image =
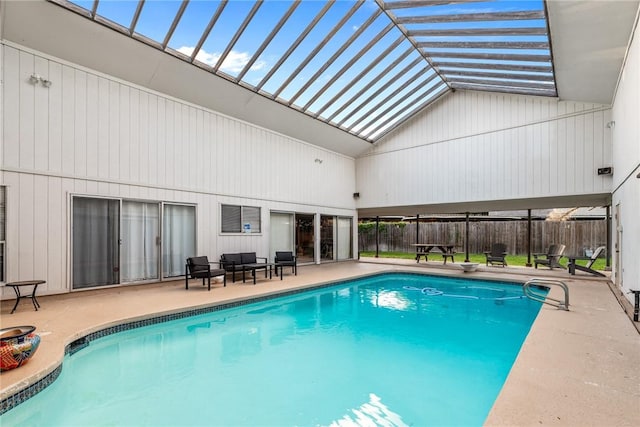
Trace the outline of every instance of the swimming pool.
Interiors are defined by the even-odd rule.
[[[279,425],[482,425],[541,306],[523,297],[520,285],[407,274],[384,274],[316,290],[135,329],[97,339],[86,348],[65,358],[61,376],[47,389],[2,415],[2,426],[25,425]]]

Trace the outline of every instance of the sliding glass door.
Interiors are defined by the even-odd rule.
[[[342,217],[337,217],[337,259],[342,260],[351,259],[352,255],[353,239],[352,218]]]
[[[163,242],[162,246],[163,272],[163,277],[173,277],[185,274],[185,266],[186,258],[196,256],[196,211],[195,206],[168,204],[164,204],[163,209]]]
[[[321,262],[332,261],[334,260],[335,247],[334,246],[336,241],[335,236],[336,231],[334,225],[335,221],[335,217],[331,216],[321,215],[320,244],[320,251]]]
[[[315,227],[314,228],[315,215],[311,214],[301,214],[295,213],[296,225],[295,231],[296,243],[297,263],[311,263],[315,262],[315,249],[314,247],[315,237],[314,233]]]
[[[141,281],[159,278],[159,260],[160,224],[159,203],[150,203],[130,201],[122,201],[122,261],[121,276],[123,282]]]
[[[72,289],[82,289],[134,282],[160,280],[160,270],[165,278],[184,275],[185,258],[196,255],[196,207],[192,205],[164,204],[157,202],[148,202],[75,196],[72,200]]]
[[[276,251],[290,251],[295,254],[294,243],[294,215],[290,213],[271,212],[270,217],[270,251],[269,256],[270,260],[273,260]]]
[[[72,239],[73,261],[73,276],[72,289],[79,289],[117,284],[120,282],[119,273],[119,236],[120,204],[119,200],[75,197],[73,201],[73,224]]]

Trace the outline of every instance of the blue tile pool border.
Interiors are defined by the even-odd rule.
[[[155,316],[145,319],[127,322],[101,329],[78,338],[65,346],[65,355],[72,355],[77,351],[87,346],[92,341],[113,334],[138,328],[218,311],[242,306],[278,298],[335,286],[340,286],[345,284],[375,277],[400,274],[405,275],[412,275],[454,279],[461,279],[457,276],[447,276],[427,274],[415,272],[394,271],[390,272],[376,273],[328,282],[297,289],[286,290],[279,292],[216,305],[187,310],[175,313]],[[63,366],[61,362],[54,370],[39,380],[16,393],[0,401],[0,416],[34,396],[54,382],[60,374]],[[478,278],[464,277],[464,280],[475,281],[487,281],[496,282],[508,285],[522,285],[519,282]]]

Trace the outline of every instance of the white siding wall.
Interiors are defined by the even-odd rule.
[[[616,271],[615,251],[612,258],[615,282],[622,287],[622,294],[633,302],[633,295],[627,292],[631,289],[640,290],[640,202],[640,180],[637,176],[640,172],[640,37],[637,27],[635,35],[630,46],[613,105],[611,118],[616,122],[613,131],[613,159],[614,171],[613,178],[614,184],[612,200],[613,214],[616,210],[616,205],[620,204],[621,218],[613,218],[613,249],[620,248],[621,271]],[[622,228],[622,241],[618,242],[616,238],[616,229]]]
[[[371,152],[357,160],[357,188],[360,193],[359,208],[396,205],[417,205],[558,196],[577,194],[605,193],[611,191],[611,178],[597,175],[596,168],[611,165],[611,135],[605,125],[609,121],[610,110],[607,106],[570,102],[561,102],[547,98],[466,91],[458,91],[445,97],[373,148]]]
[[[248,250],[266,255],[269,248],[269,210],[294,211],[356,217],[352,195],[355,190],[355,163],[353,159],[207,110],[11,44],[3,44],[2,139],[0,183],[7,186],[7,277],[9,281],[44,278],[48,281],[42,293],[66,292],[69,283],[70,199],[73,194],[104,196],[198,204],[198,251],[215,259],[224,251]],[[219,206],[221,202],[262,207],[263,234],[256,236],[219,236]],[[28,79],[34,72],[52,81],[51,88],[31,84]]]

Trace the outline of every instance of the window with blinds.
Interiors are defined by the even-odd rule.
[[[221,233],[261,233],[261,211],[260,207],[232,205],[227,205],[223,204],[221,207]]]

